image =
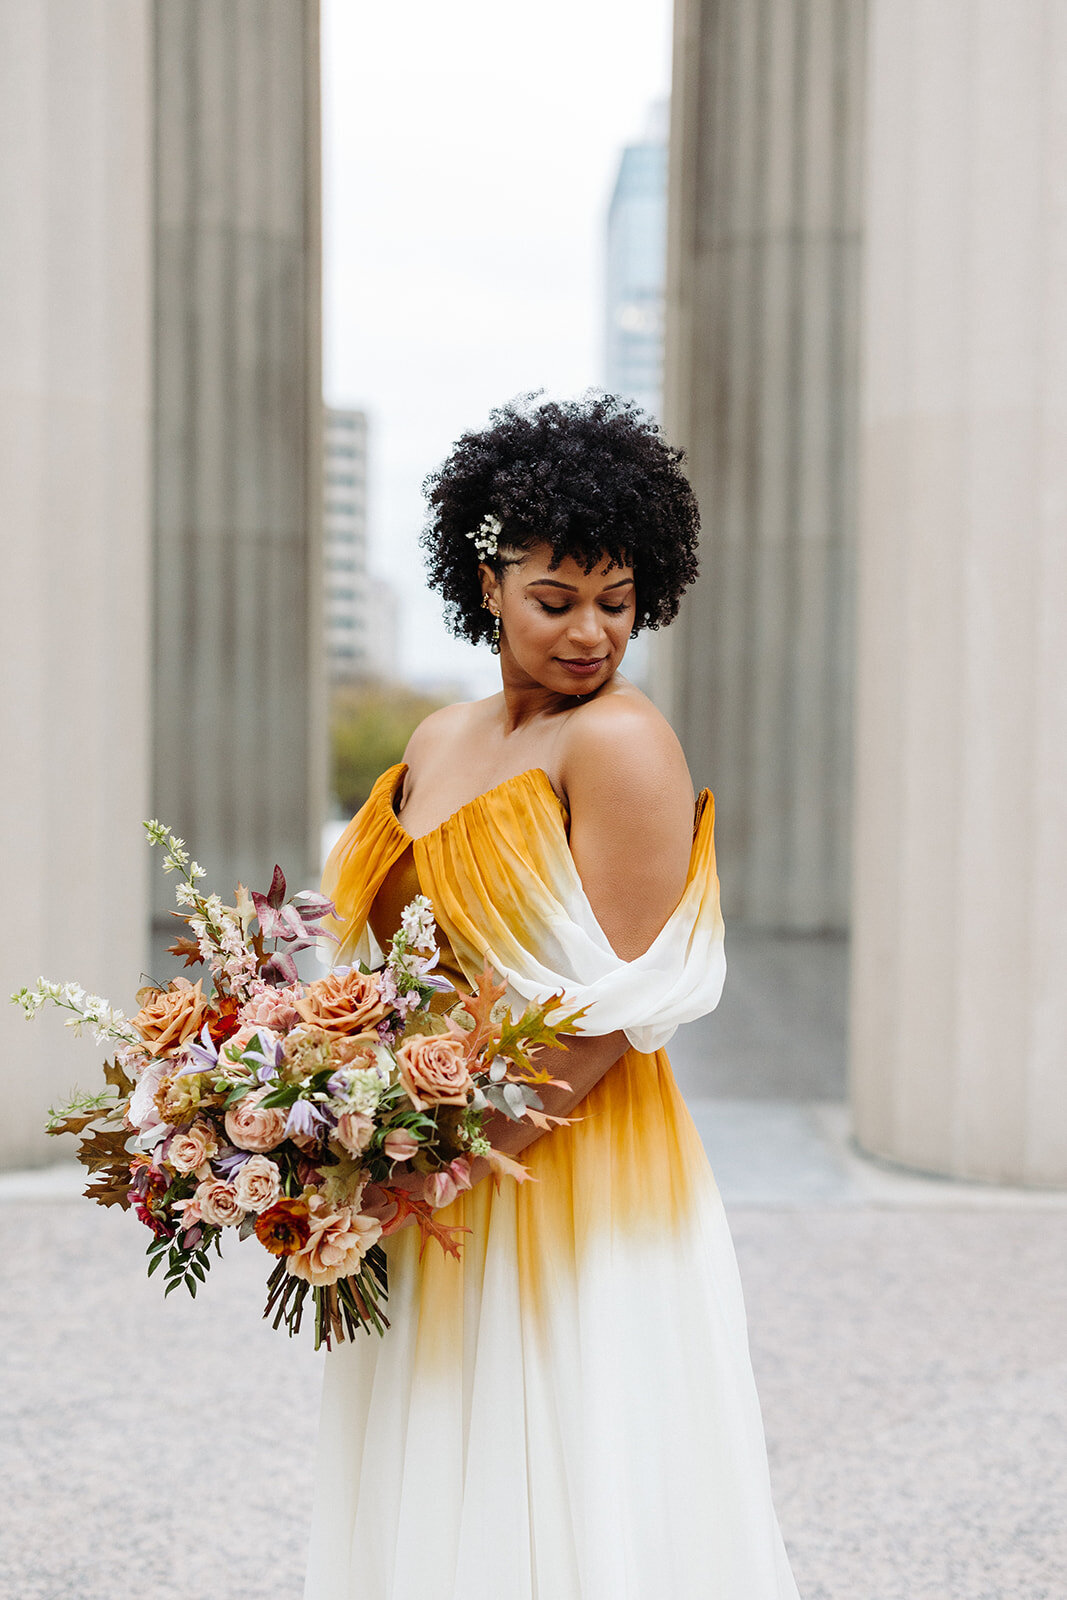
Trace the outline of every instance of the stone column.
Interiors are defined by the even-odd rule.
[[[278,859],[297,888],[318,882],[318,831],[325,808],[324,672],[321,615],[321,396],[318,0],[158,0],[155,6],[156,121],[156,328],[154,812],[184,836],[224,896],[237,878],[261,887]],[[154,903],[159,933],[173,904],[170,883],[157,877]]]
[[[947,4],[940,0],[872,0],[867,131],[855,859],[852,1102],[857,1139],[867,1150],[912,1166],[968,1178],[1049,1186],[1067,1184],[1067,456],[1067,8],[1058,0]]]
[[[662,697],[685,746],[696,781],[714,787],[725,913],[765,928],[801,931],[840,929],[847,922],[854,515],[854,477],[860,142],[865,7],[861,0],[677,0],[672,118],[667,285],[666,432],[685,447],[703,518],[702,575],[659,654]]]
[[[141,820],[147,814],[150,755],[149,638],[150,589],[151,243],[151,5],[142,0],[0,0],[0,682],[0,839],[2,902],[0,917],[0,1165],[71,1157],[42,1131],[47,1106],[97,1076],[102,1052],[87,1039],[75,1044],[52,1012],[28,1025],[7,995],[40,976],[75,980],[127,1007],[147,956],[146,867]]]

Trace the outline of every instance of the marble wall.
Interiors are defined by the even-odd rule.
[[[151,251],[152,7],[142,0],[0,0],[0,574],[0,747],[4,774],[0,787],[0,1163],[70,1156],[42,1133],[45,1107],[98,1072],[99,1049],[64,1032],[55,1012],[27,1024],[7,995],[40,975],[79,979],[87,988],[126,999],[146,959],[148,854],[140,827],[150,799]]]
[[[864,1149],[910,1165],[964,1177],[1037,1185],[1067,1185],[1067,500],[1067,9],[1057,0],[951,5],[925,0],[871,0],[866,173],[851,1099],[856,1133]]]
[[[856,0],[677,0],[672,111],[667,300],[666,429],[686,450],[703,517],[702,575],[657,653],[658,695],[683,740],[696,781],[715,789],[724,912],[754,927],[793,931],[840,930],[848,917],[855,460],[864,5]]]

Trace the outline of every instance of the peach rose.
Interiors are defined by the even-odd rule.
[[[151,992],[152,998],[146,1000],[137,1014],[131,1019],[134,1027],[157,1056],[174,1054],[183,1043],[200,1032],[209,1003],[201,991],[202,979],[195,984],[180,976],[173,979],[166,990]],[[149,991],[142,990],[138,992],[138,1000]]]
[[[435,1105],[466,1105],[473,1085],[468,1068],[466,1048],[463,1036],[445,1035],[416,1036],[404,1043],[396,1053],[402,1083],[415,1109],[421,1111]]]
[[[329,1210],[320,1195],[314,1195],[307,1201],[310,1217],[310,1233],[305,1245],[287,1257],[287,1270],[316,1287],[332,1285],[339,1279],[357,1271],[364,1256],[380,1237],[382,1229],[381,1222],[346,1205]]]
[[[203,1222],[211,1226],[223,1227],[236,1224],[243,1220],[244,1212],[238,1200],[234,1186],[221,1179],[209,1179],[200,1184],[194,1194],[193,1201]]]
[[[370,1117],[358,1112],[344,1112],[338,1117],[334,1133],[335,1138],[352,1157],[357,1157],[365,1151],[373,1136],[375,1125]]]
[[[355,966],[343,973],[333,973],[308,985],[303,998],[294,1000],[294,1007],[307,1022],[332,1034],[346,1035],[367,1031],[387,1016],[392,1008],[382,1000],[374,976],[362,974]]]
[[[275,1148],[284,1140],[287,1115],[286,1109],[276,1107],[266,1108],[259,1104],[268,1091],[264,1088],[249,1093],[225,1114],[225,1126],[227,1134],[234,1145],[243,1150],[265,1152]]]
[[[421,1143],[410,1130],[403,1128],[393,1128],[386,1134],[383,1143],[384,1152],[389,1159],[395,1162],[411,1160],[418,1152]]]
[[[255,1153],[244,1163],[235,1175],[233,1185],[238,1203],[245,1210],[259,1214],[273,1206],[280,1194],[280,1174],[277,1165],[265,1155]]]
[[[183,1174],[194,1172],[207,1160],[217,1152],[218,1142],[212,1124],[198,1119],[186,1131],[175,1133],[168,1148],[166,1158],[171,1167],[177,1172]]]

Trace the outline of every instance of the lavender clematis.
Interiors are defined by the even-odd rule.
[[[289,1137],[296,1135],[314,1139],[319,1137],[322,1129],[331,1120],[308,1100],[300,1099],[294,1103],[289,1112],[285,1127],[285,1135]]]
[[[206,1022],[201,1031],[201,1045],[191,1041],[185,1048],[193,1059],[190,1064],[179,1070],[176,1077],[206,1072],[217,1068],[219,1059],[218,1051],[211,1038],[208,1025]]]

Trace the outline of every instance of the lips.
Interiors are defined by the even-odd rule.
[[[557,658],[561,666],[571,673],[580,676],[589,676],[594,674],[605,664],[607,656],[589,660],[578,659]]]

